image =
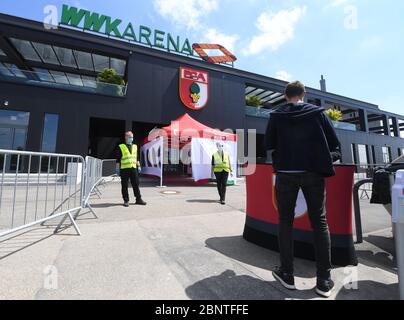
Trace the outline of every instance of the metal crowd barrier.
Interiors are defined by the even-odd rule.
[[[91,196],[96,196],[101,199],[101,191],[99,190],[99,186],[103,181],[103,162],[102,160],[87,156],[85,160],[86,168],[85,170],[84,189],[82,208],[88,208],[95,218],[97,218],[97,216],[89,202]],[[75,217],[76,218],[78,217],[79,211]]]
[[[1,170],[0,183],[0,237],[7,235],[38,224],[42,224],[50,220],[59,221],[54,232],[57,233],[60,229],[68,218],[76,231],[80,236],[80,231],[74,219],[83,207],[83,185],[85,177],[85,162],[83,156],[71,155],[0,150],[0,166]]]
[[[37,225],[43,225],[51,220],[56,221],[54,233],[59,232],[68,219],[78,235],[82,234],[75,220],[83,209],[88,209],[97,219],[97,215],[89,203],[92,196],[101,197],[100,187],[106,185],[107,181],[104,177],[113,177],[115,173],[115,160],[102,160],[91,157],[84,158],[77,155],[71,155],[17,151],[0,150],[0,203],[0,237]]]
[[[368,199],[365,200],[370,200],[370,195],[366,192],[372,192],[372,187],[374,175],[377,170],[386,168],[390,164],[357,164],[357,172],[355,175],[355,182],[353,192],[353,200],[355,220],[356,229],[357,243],[363,243],[363,238],[361,212],[360,201],[365,199],[363,195],[365,193]],[[392,188],[394,182],[394,178],[395,174],[393,172],[390,176],[390,187]],[[384,207],[389,214],[392,215],[391,204],[389,205],[384,205]]]

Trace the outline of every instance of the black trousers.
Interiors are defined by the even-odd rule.
[[[215,172],[215,174],[217,182],[217,186],[221,201],[225,201],[226,195],[226,191],[229,174],[229,173],[224,171],[222,172]]]
[[[130,180],[134,192],[134,196],[135,196],[137,201],[141,199],[141,195],[139,187],[139,179],[138,170],[133,168],[131,169],[121,169],[120,172],[121,179],[122,193],[123,200],[126,202],[129,202],[128,184]]]
[[[295,214],[295,209],[298,195],[300,188],[303,192],[308,206],[308,212],[314,234],[314,244],[316,256],[317,270],[317,277],[321,279],[329,279],[331,271],[331,246],[330,235],[326,217],[325,201],[326,197],[325,188],[325,178],[315,173],[302,173],[296,174],[282,173],[278,173],[276,181],[276,193],[279,216],[279,242],[281,261],[281,267],[283,271],[293,275],[294,270],[293,263],[294,253],[293,226]]]

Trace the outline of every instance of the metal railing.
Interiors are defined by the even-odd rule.
[[[79,236],[80,232],[74,218],[82,208],[84,174],[85,164],[83,156],[71,155],[0,150],[0,166],[1,170],[0,183],[0,237],[13,233],[20,230],[58,218],[62,219],[55,229],[55,234],[59,231],[65,221],[69,219]]]
[[[96,196],[101,199],[101,192],[98,187],[102,183],[103,179],[103,173],[102,175],[103,167],[103,161],[92,157],[86,157],[85,161],[86,167],[85,171],[84,188],[82,207],[89,209],[96,219],[97,216],[89,202],[91,196]],[[77,212],[76,219],[78,215]]]
[[[110,169],[105,170],[106,163],[111,167],[114,160],[102,160],[91,157],[84,158],[77,155],[71,155],[17,151],[0,150],[0,202],[0,237],[37,225],[43,225],[50,220],[56,220],[54,233],[58,233],[64,226],[68,227],[73,226],[79,236],[81,233],[76,221],[82,209],[87,209],[97,218],[96,214],[90,204],[91,197],[96,196],[101,199],[100,186],[104,186],[108,181],[103,177],[114,176],[107,173]],[[65,225],[66,220],[70,220],[71,224]]]
[[[356,229],[357,243],[363,243],[363,238],[362,225],[360,201],[365,199],[363,195],[365,193],[368,199],[366,200],[370,200],[370,196],[367,192],[373,193],[372,192],[373,179],[376,171],[380,169],[384,169],[390,164],[357,164],[358,169],[358,173],[355,174],[355,177],[353,193],[353,200],[355,221]],[[392,188],[394,181],[395,174],[390,172],[390,187]],[[391,205],[384,205],[387,212],[391,215]]]

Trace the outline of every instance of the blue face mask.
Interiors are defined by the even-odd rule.
[[[128,144],[132,144],[134,140],[133,138],[128,138],[127,140]]]

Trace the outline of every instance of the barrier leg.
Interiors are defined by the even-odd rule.
[[[77,235],[81,236],[81,232],[79,228],[70,211],[69,211],[62,220],[56,228],[55,227],[54,234],[57,234],[61,228],[61,227],[62,226],[68,217],[72,224],[77,233]]]
[[[87,203],[86,207],[87,207],[96,219],[98,219],[98,217],[89,203]]]

